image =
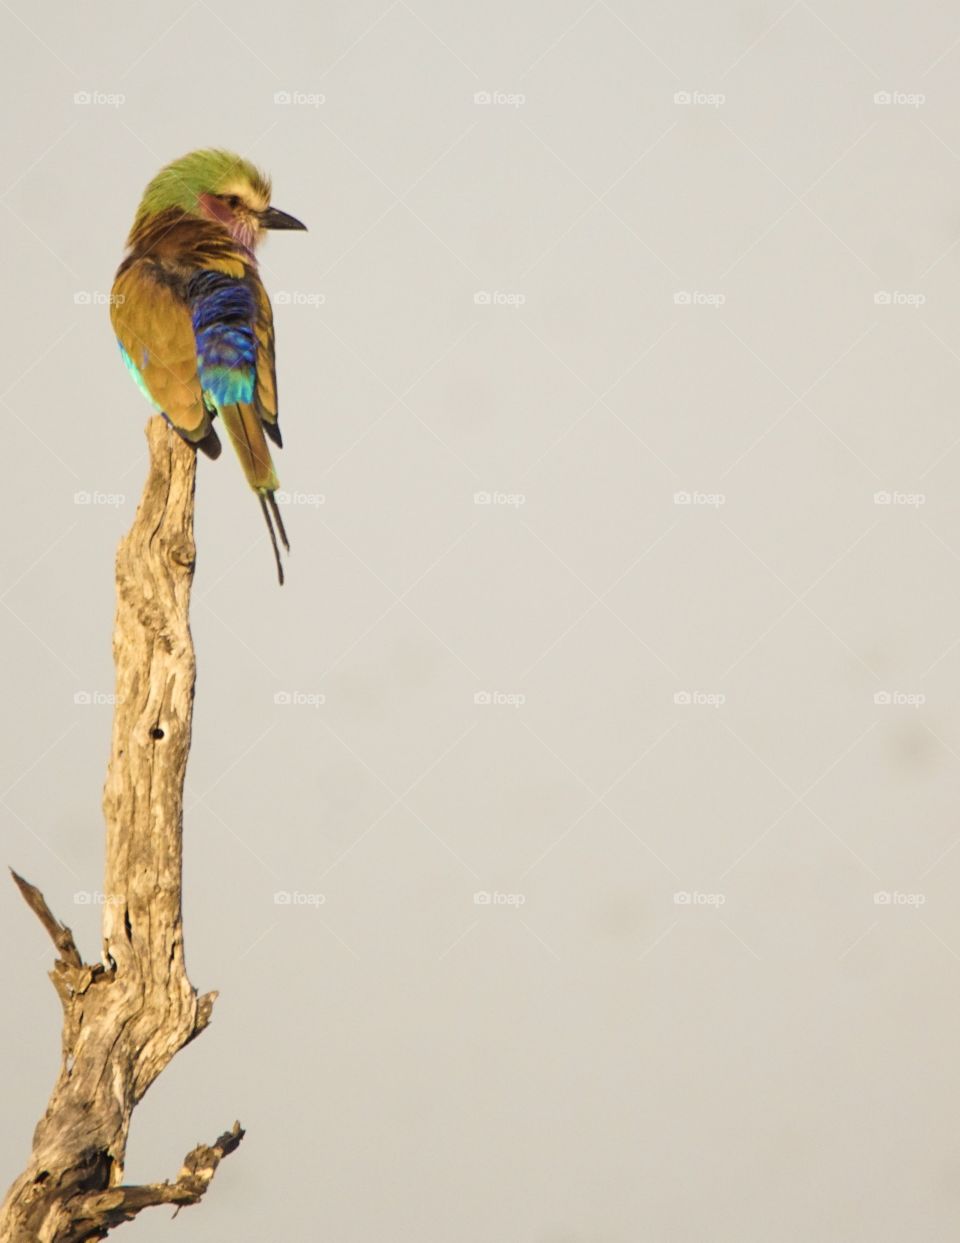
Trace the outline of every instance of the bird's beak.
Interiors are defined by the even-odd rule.
[[[273,230],[301,230],[306,231],[307,226],[292,216],[270,205],[260,215],[260,223],[263,228]]]

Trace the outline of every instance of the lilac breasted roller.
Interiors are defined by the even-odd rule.
[[[128,252],[118,270],[112,290],[111,317],[124,362],[141,391],[183,439],[215,459],[222,448],[212,421],[220,415],[251,487],[257,493],[270,536],[281,585],[284,577],[277,537],[289,551],[289,544],[274,494],[279,486],[266,437],[280,448],[272,308],[258,272],[255,250],[266,229],[306,229],[300,221],[270,205],[270,181],[251,163],[227,151],[197,150],[165,166],[146,187],[127,242]]]

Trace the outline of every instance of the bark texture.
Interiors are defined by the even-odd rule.
[[[195,661],[188,616],[195,552],[193,533],[195,454],[156,416],[147,426],[151,467],[134,523],[119,547],[116,563],[117,605],[113,647],[117,678],[111,752],[103,797],[106,837],[102,962],[84,963],[69,929],[55,917],[38,889],[13,873],[20,891],[58,950],[51,977],[63,1007],[61,1067],[47,1109],[36,1128],[28,1166],[11,1187],[0,1211],[0,1243],[80,1243],[105,1237],[109,1230],[151,1205],[197,1203],[222,1159],[237,1147],[244,1133],[237,1123],[212,1144],[194,1147],[174,1181],[137,1186],[123,1185],[125,1148],[133,1109],[173,1056],[208,1025],[216,994],[197,995],[185,971],[181,909],[183,787],[190,744]]]

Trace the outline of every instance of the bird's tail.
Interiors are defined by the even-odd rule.
[[[220,414],[251,488],[257,493],[268,530],[276,562],[279,582],[283,585],[284,577],[277,536],[288,552],[290,546],[275,497],[279,484],[260,419],[253,406],[235,402],[220,409]]]

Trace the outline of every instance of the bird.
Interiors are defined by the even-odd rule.
[[[279,486],[267,439],[282,448],[278,417],[273,318],[270,299],[260,278],[255,252],[268,230],[306,230],[301,221],[271,205],[271,180],[249,161],[229,151],[211,148],[194,151],[164,166],[147,185],[136,212],[109,300],[111,320],[124,364],[143,395],[186,442],[216,460],[222,446],[213,422],[220,417],[250,486],[258,496],[271,541],[280,585],[285,580],[278,538],[288,552],[290,547],[275,495]]]

